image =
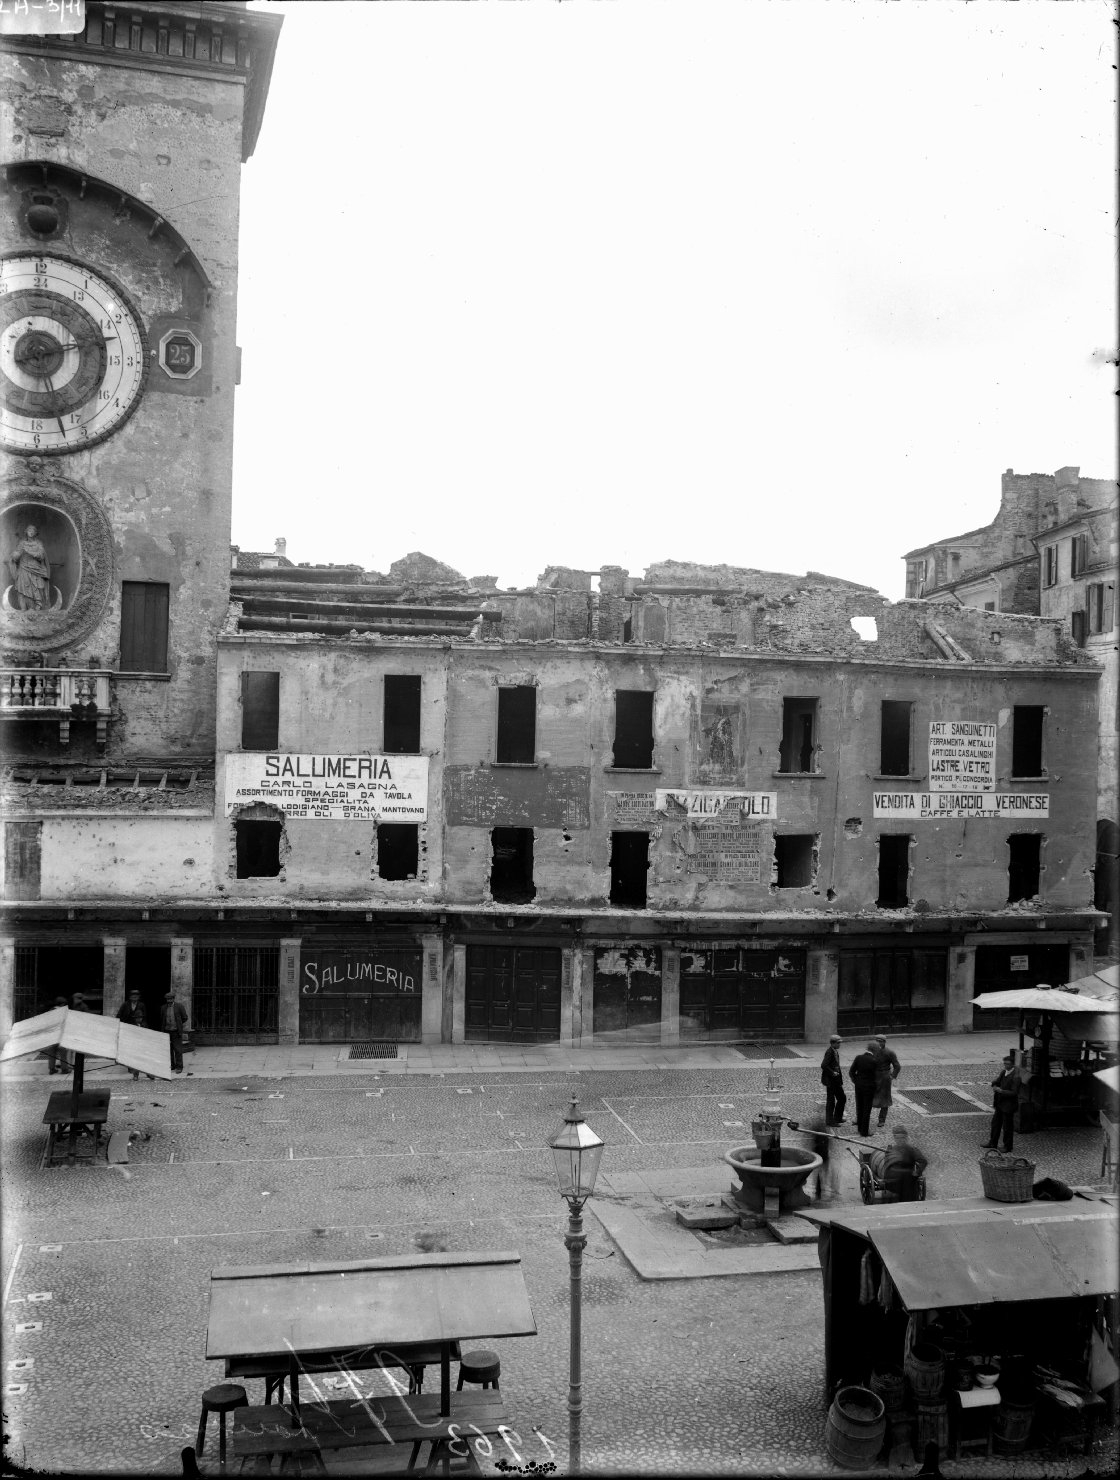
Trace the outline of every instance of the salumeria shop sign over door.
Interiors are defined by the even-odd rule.
[[[427,821],[428,757],[413,755],[341,754],[288,754],[272,752],[227,753],[225,760],[225,815],[253,803],[267,803],[283,811],[290,818],[341,820],[365,820],[420,823]]]

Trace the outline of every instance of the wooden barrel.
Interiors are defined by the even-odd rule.
[[[883,1444],[886,1425],[884,1405],[879,1397],[868,1388],[849,1386],[838,1391],[829,1410],[825,1438],[826,1449],[831,1459],[843,1468],[866,1469],[873,1466]]]
[[[1026,1448],[1033,1423],[1034,1411],[1034,1402],[1016,1402],[1003,1399],[995,1411],[992,1426],[993,1441],[1003,1453],[1014,1453]]]
[[[933,1402],[942,1395],[945,1381],[945,1362],[944,1355],[940,1348],[930,1343],[916,1343],[912,1349],[907,1350],[904,1361],[904,1373],[916,1402]]]
[[[882,1400],[889,1421],[892,1416],[905,1407],[905,1377],[900,1369],[892,1369],[879,1373],[873,1373],[868,1384],[870,1388]]]
[[[949,1441],[949,1428],[948,1405],[944,1400],[930,1403],[921,1402],[917,1403],[917,1451],[923,1451],[927,1443],[935,1443],[941,1452],[947,1451]]]

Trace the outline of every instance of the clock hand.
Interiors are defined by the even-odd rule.
[[[51,376],[43,374],[40,378],[45,382],[48,392],[53,396],[55,395]],[[65,427],[61,418],[56,415],[55,419],[64,438],[66,435]]]

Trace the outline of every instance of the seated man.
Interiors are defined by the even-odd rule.
[[[881,1175],[884,1201],[905,1201],[918,1200],[918,1182],[927,1165],[927,1160],[921,1152],[910,1143],[907,1129],[903,1126],[895,1126],[892,1132],[892,1141],[883,1154],[883,1165]]]

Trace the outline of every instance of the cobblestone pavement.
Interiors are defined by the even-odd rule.
[[[554,1462],[567,1472],[568,1266],[562,1237],[567,1217],[544,1146],[572,1092],[606,1143],[602,1174],[705,1165],[745,1141],[767,1079],[765,1063],[661,1073],[632,1070],[416,1078],[202,1078],[114,1083],[111,1125],[136,1131],[129,1164],[42,1168],[44,1084],[25,1079],[0,1085],[3,1145],[5,1411],[8,1461],[42,1472],[177,1473],[180,1448],[194,1441],[200,1391],[221,1376],[203,1357],[210,1269],[223,1264],[363,1257],[442,1249],[518,1249],[538,1325],[539,1337],[501,1342],[502,1389],[518,1437],[509,1463]],[[585,1473],[822,1474],[834,1471],[824,1451],[821,1288],[817,1272],[644,1283],[591,1216],[584,1291],[582,1460]],[[986,1113],[924,1117],[898,1104],[891,1119],[904,1120],[930,1159],[929,1196],[977,1195]],[[1083,1125],[1022,1138],[1041,1175],[1093,1184],[1100,1165],[1100,1130]],[[945,1475],[1078,1475],[1087,1461],[1072,1458],[944,1461]],[[994,1063],[914,1066],[906,1085],[955,1085],[986,1105]],[[794,1118],[810,1114],[819,1094],[815,1062],[781,1061],[783,1109]],[[209,1444],[203,1470],[218,1470]],[[389,1390],[375,1373],[366,1388]],[[498,1452],[481,1462],[494,1473]]]

